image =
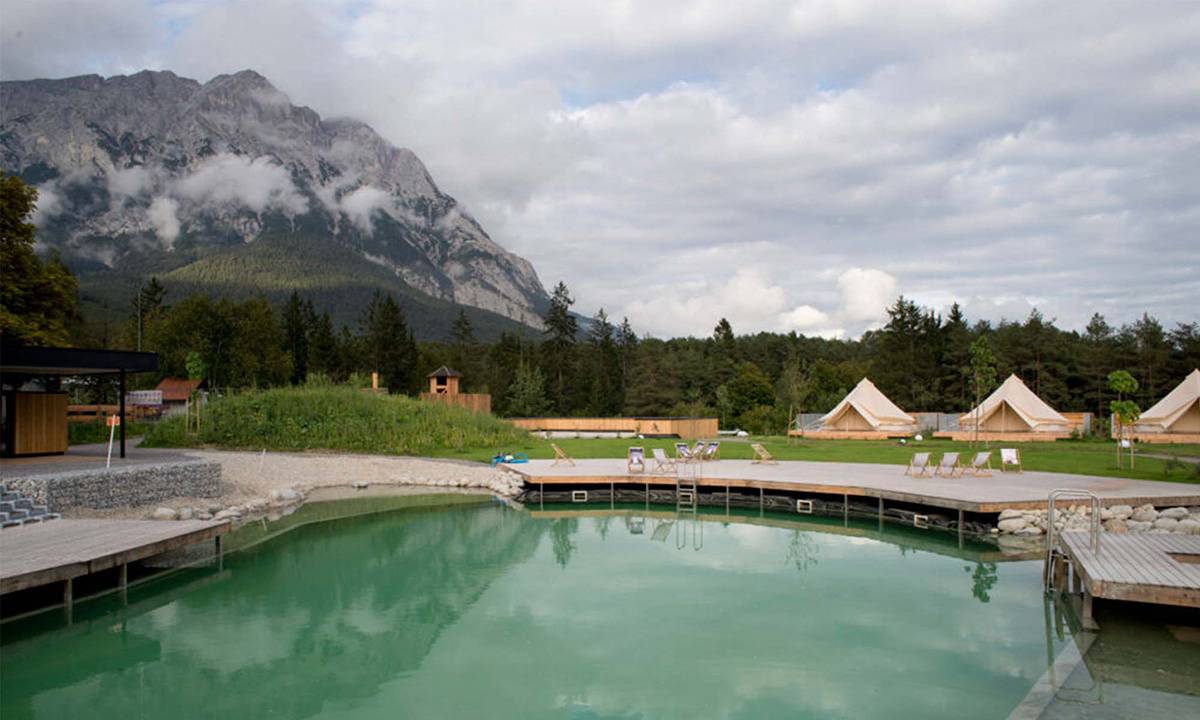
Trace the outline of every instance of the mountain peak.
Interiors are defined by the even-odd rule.
[[[265,77],[252,69],[216,76],[203,85],[168,71],[143,71],[132,75],[4,83],[0,91],[0,167],[40,185],[39,239],[62,252],[75,267],[158,267],[162,275],[201,261],[223,247],[229,253],[268,237],[274,244],[293,242],[321,245],[323,253],[354,257],[373,272],[392,276],[395,282],[436,299],[479,307],[537,327],[547,296],[529,263],[499,247],[453,199],[440,191],[418,156],[387,141],[361,120],[324,120],[310,108],[296,106]],[[296,268],[298,284],[322,274],[324,267]]]

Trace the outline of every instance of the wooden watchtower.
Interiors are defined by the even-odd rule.
[[[491,394],[473,393],[461,393],[460,388],[461,373],[444,366],[428,374],[429,388],[428,392],[421,393],[420,398],[425,401],[457,406],[462,407],[477,413],[490,413],[491,403]]]

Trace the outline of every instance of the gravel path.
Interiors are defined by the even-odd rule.
[[[389,486],[395,488],[473,488],[508,495],[515,495],[517,476],[483,464],[452,460],[391,456],[320,453],[266,453],[206,450],[188,450],[189,457],[222,464],[222,494],[219,498],[177,498],[144,506],[103,510],[78,510],[67,513],[71,517],[99,517],[132,519],[149,517],[159,508],[193,508],[198,512],[218,513],[221,509],[236,508],[248,517],[270,506],[299,503],[315,489],[332,487],[355,488]]]

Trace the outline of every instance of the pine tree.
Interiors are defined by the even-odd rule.
[[[291,384],[300,384],[304,382],[307,376],[309,351],[308,330],[305,320],[305,309],[297,291],[293,291],[284,309],[283,321],[284,349],[291,361],[291,372],[289,380]]]
[[[464,391],[468,385],[484,384],[477,374],[478,364],[476,360],[478,349],[473,327],[465,311],[461,308],[452,328],[451,361],[452,367],[463,374]]]
[[[338,380],[342,379],[338,340],[334,332],[332,322],[329,314],[326,310],[314,323],[308,345],[309,354],[307,364],[308,371],[323,373],[332,379]]]
[[[534,417],[542,415],[547,411],[547,402],[545,390],[545,379],[540,369],[521,360],[517,368],[514,380],[508,388],[507,399],[507,406],[508,414],[513,417]]]
[[[416,385],[416,371],[417,353],[416,344],[403,313],[393,296],[377,291],[364,313],[363,322],[365,349],[374,369],[379,372],[390,393],[410,393]]]
[[[554,289],[549,307],[544,318],[546,340],[542,344],[543,363],[551,374],[551,400],[556,412],[567,414],[569,394],[566,379],[573,365],[575,345],[577,341],[578,327],[576,319],[570,312],[570,308],[574,303],[565,284],[560,281]]]
[[[588,340],[591,363],[590,374],[589,413],[603,417],[612,416],[620,412],[622,398],[619,394],[620,374],[618,350],[613,336],[614,329],[602,307],[594,317],[588,332]]]

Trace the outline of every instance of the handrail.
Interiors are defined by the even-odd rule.
[[[1055,536],[1056,532],[1056,500],[1067,497],[1086,498],[1091,502],[1089,537],[1092,554],[1098,557],[1100,553],[1100,502],[1098,496],[1091,491],[1067,488],[1059,488],[1051,491],[1048,496],[1046,525],[1047,529],[1047,546],[1045,584],[1047,589],[1051,589],[1052,573],[1048,570],[1052,565],[1056,548]]]

